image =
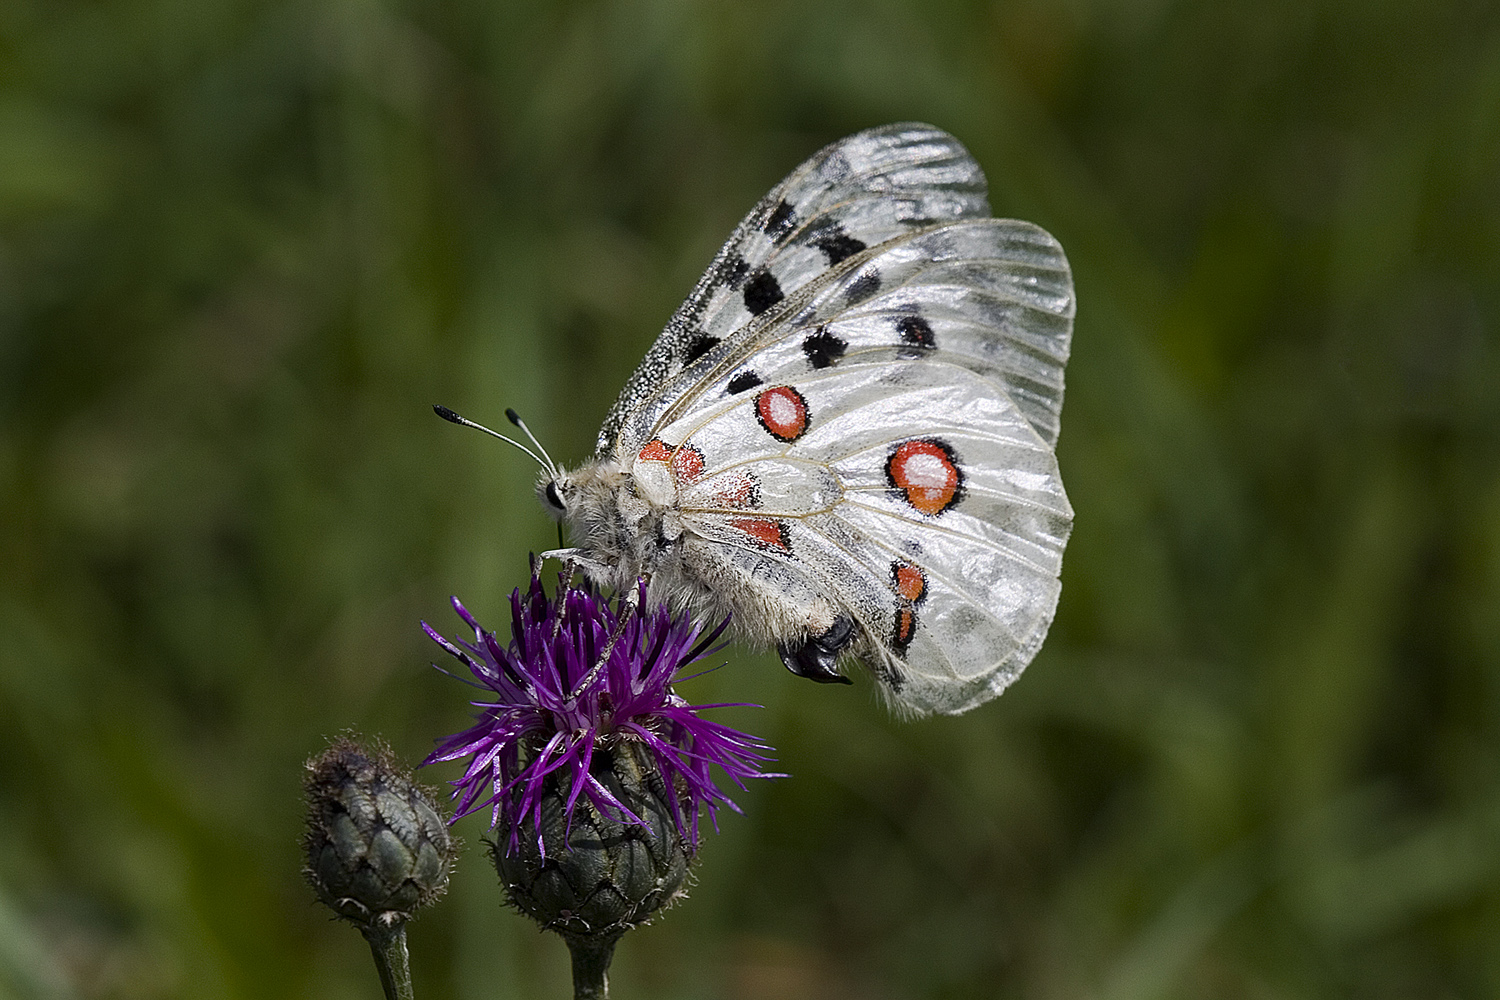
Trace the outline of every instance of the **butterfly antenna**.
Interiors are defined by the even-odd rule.
[[[435,403],[433,409],[436,414],[449,422],[479,430],[515,447],[530,457],[555,479],[556,468],[549,458],[545,459],[523,443],[466,418],[446,407]]]
[[[559,477],[558,468],[544,448],[515,410],[508,408],[505,413],[509,421],[523,432],[535,448],[545,460],[545,467],[551,476],[555,479]]]

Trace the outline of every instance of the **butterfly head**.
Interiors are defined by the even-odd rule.
[[[535,486],[535,492],[542,506],[553,518],[566,524],[582,545],[601,541],[618,529],[622,514],[622,497],[634,496],[630,475],[622,472],[615,462],[595,459],[571,471],[556,467],[544,469]]]
[[[537,484],[536,492],[544,508],[554,519],[562,521],[570,510],[570,499],[577,493],[570,479],[566,474],[559,472],[559,474],[545,474]]]
[[[655,527],[661,517],[640,494],[632,476],[611,459],[597,459],[570,471],[558,469],[544,471],[536,485],[536,493],[543,509],[565,525],[573,547],[566,551],[598,585],[618,590],[654,567],[656,553],[651,540],[665,535]]]

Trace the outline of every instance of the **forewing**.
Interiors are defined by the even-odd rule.
[[[926,124],[900,123],[864,131],[823,148],[780,183],[742,221],[632,375],[601,428],[597,451],[630,453],[646,439],[638,436],[640,408],[670,401],[691,384],[671,380],[719,347],[736,342],[736,333],[860,253],[908,233],[945,222],[989,215],[984,172],[953,136]]]
[[[707,413],[760,386],[791,383],[821,371],[897,361],[950,363],[985,377],[1014,402],[1044,444],[1055,445],[1064,390],[1064,370],[1070,348],[1075,303],[1070,268],[1058,242],[1034,224],[1012,220],[977,219],[907,234],[851,258],[829,275],[808,286],[773,315],[752,324],[665,383],[658,398],[644,402],[629,416],[625,438],[643,441],[697,413]]]

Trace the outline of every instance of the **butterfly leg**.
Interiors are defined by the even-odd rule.
[[[855,639],[854,620],[846,613],[840,612],[826,631],[799,644],[785,643],[778,644],[778,653],[789,671],[796,675],[821,683],[852,683],[851,679],[837,672],[836,665],[838,657]]]
[[[562,563],[561,577],[570,586],[575,574],[581,572],[587,581],[600,588],[608,588],[611,577],[611,567],[604,563],[584,555],[582,549],[570,547],[544,551],[533,559],[533,572],[546,560],[555,559]],[[628,608],[633,615],[640,600],[634,587],[620,589],[622,601]],[[553,639],[560,633],[563,620],[559,617],[554,626]],[[613,648],[622,624],[611,639],[608,648]],[[626,615],[621,618],[622,623],[627,619]]]
[[[571,696],[575,698],[590,687],[607,665],[615,647],[622,638],[631,619],[638,613],[645,582],[650,578],[643,575],[641,585],[624,591],[619,597],[619,613],[617,621],[593,666],[575,686]]]
[[[537,557],[539,561],[555,559],[563,562],[565,570],[582,572],[597,584],[609,578],[610,568],[607,564],[585,556],[582,549],[569,547],[544,551]]]

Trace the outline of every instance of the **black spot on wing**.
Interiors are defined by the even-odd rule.
[[[879,272],[872,268],[851,282],[846,292],[846,301],[850,306],[855,305],[873,296],[880,290],[882,282]]]
[[[833,231],[813,241],[814,245],[825,254],[829,265],[834,266],[867,248],[865,243],[834,227]]]
[[[819,327],[815,332],[803,340],[802,349],[814,369],[828,368],[841,358],[847,349],[847,342],[829,333],[825,327]]]
[[[796,220],[792,206],[783,199],[778,203],[776,207],[763,223],[762,230],[774,243],[779,243],[787,237],[795,226]]]
[[[784,295],[774,276],[763,267],[753,272],[745,282],[743,292],[745,306],[754,315],[759,315],[772,307],[782,300]]]
[[[901,316],[896,321],[896,329],[902,340],[906,345],[917,348],[930,349],[935,347],[935,337],[931,326],[923,317],[916,315]]]
[[[739,394],[763,383],[762,379],[753,371],[746,370],[737,374],[729,381],[727,388],[730,394]]]
[[[688,343],[685,355],[684,364],[690,364],[700,358],[707,353],[720,342],[719,338],[700,333],[694,336]]]

